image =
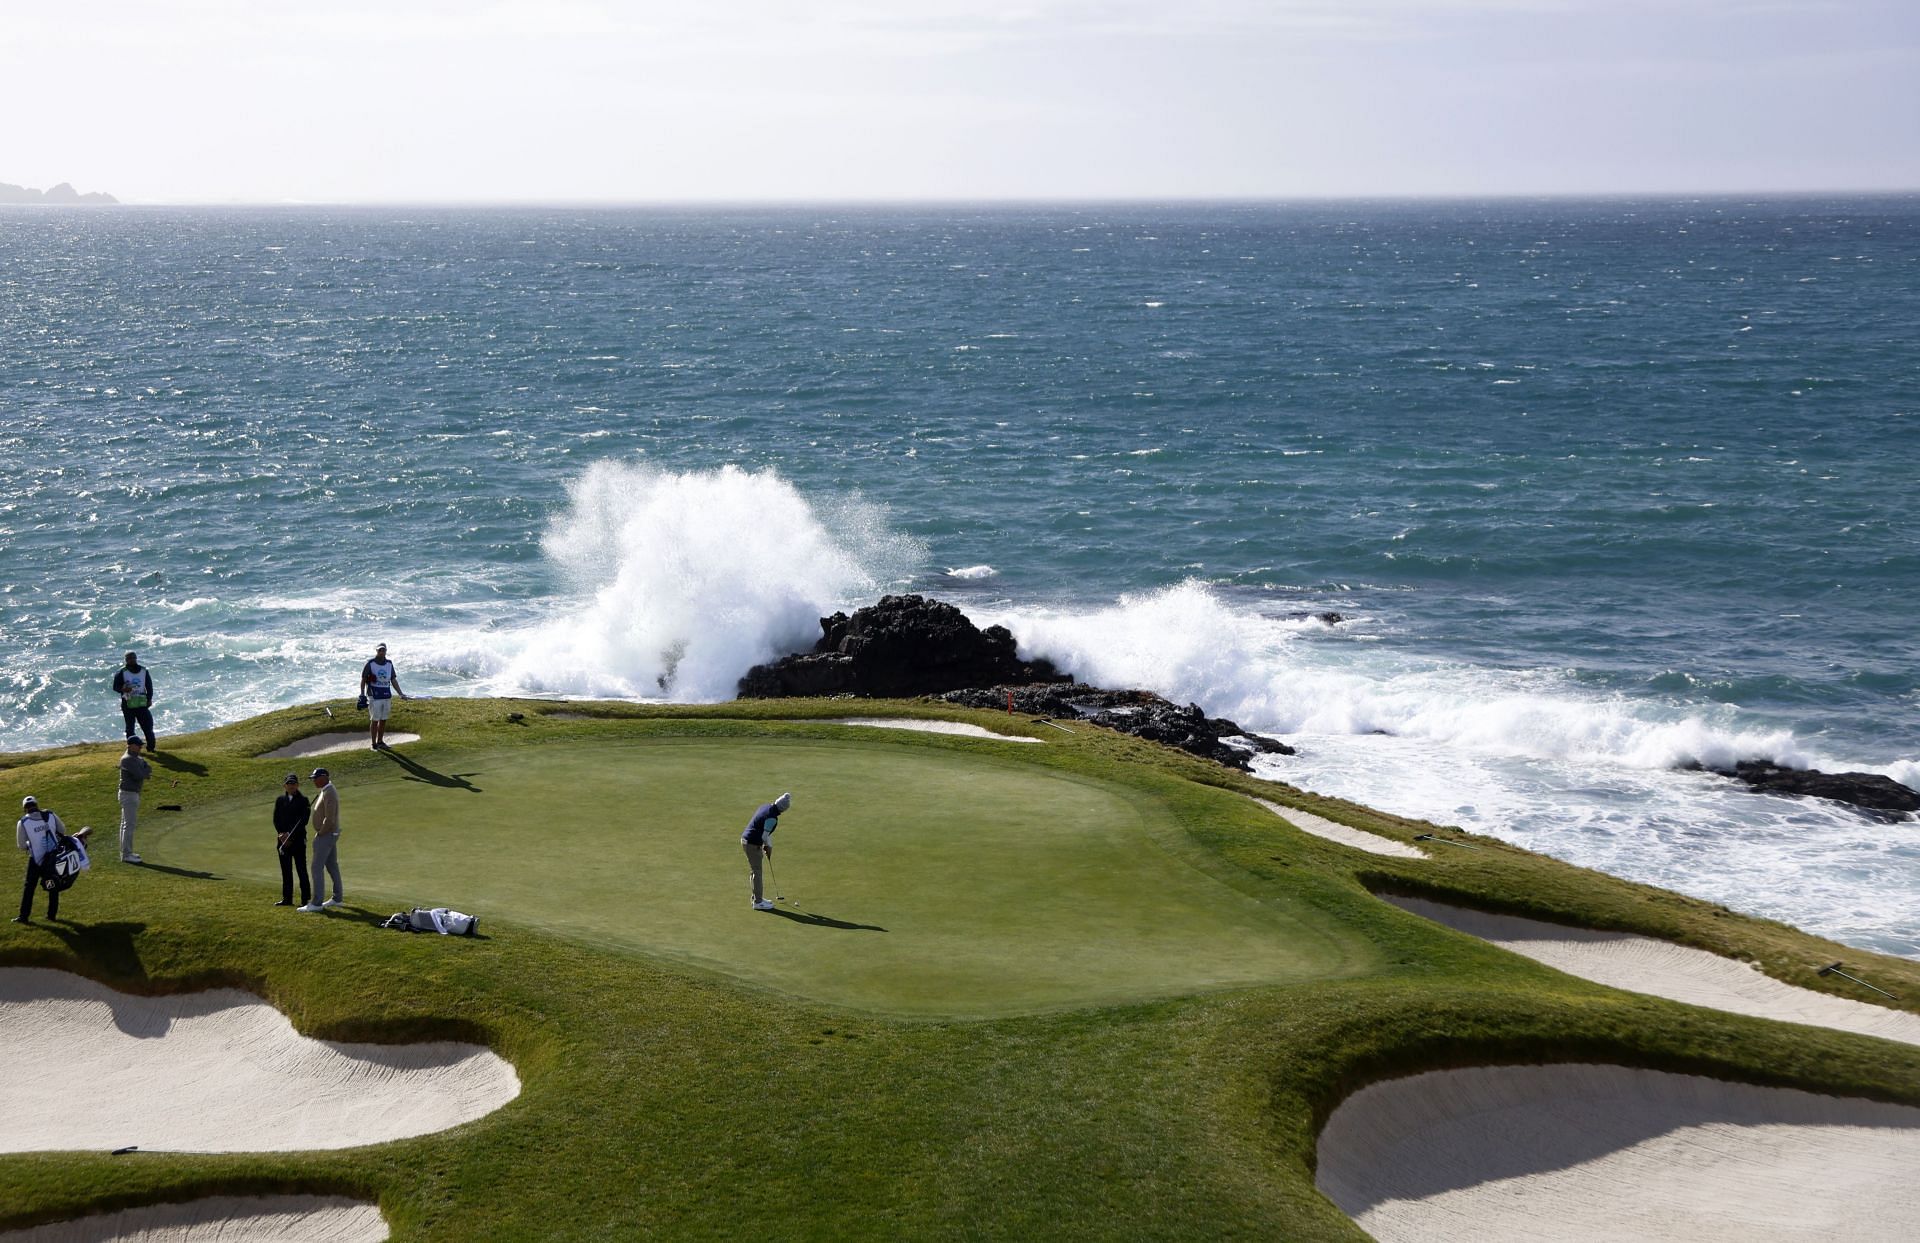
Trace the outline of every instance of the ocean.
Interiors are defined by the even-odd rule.
[[[0,208],[0,749],[118,737],[110,673],[131,647],[155,670],[161,732],[194,730],[293,702],[350,695],[373,642],[387,640],[410,691],[719,701],[751,663],[812,644],[820,615],[904,589],[946,598],[1094,683],[1147,687],[1297,746],[1262,770],[1299,786],[1462,827],[1886,952],[1920,956],[1920,822],[1883,824],[1836,805],[1763,796],[1679,765],[1757,758],[1920,780],[1920,516],[1908,479],[1920,448],[1920,198],[641,209]]]

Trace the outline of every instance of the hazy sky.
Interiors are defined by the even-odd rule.
[[[0,180],[43,187],[62,180],[139,201],[600,200],[1270,196],[1920,188],[1920,0],[827,0],[690,0],[674,4],[581,0],[0,0]]]

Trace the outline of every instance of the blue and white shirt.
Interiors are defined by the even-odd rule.
[[[392,698],[396,669],[391,661],[372,660],[366,663],[363,669],[363,683],[370,698],[380,700]]]
[[[741,838],[743,844],[766,846],[770,844],[771,836],[777,826],[778,810],[774,804],[770,803],[759,807],[752,817]]]
[[[17,844],[20,849],[30,851],[32,862],[39,865],[57,846],[59,837],[65,833],[64,826],[57,814],[51,811],[36,810],[20,818],[17,825]]]

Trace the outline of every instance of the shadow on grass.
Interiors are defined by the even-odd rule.
[[[205,776],[208,772],[206,765],[177,756],[165,750],[148,752],[147,757],[155,766],[178,772],[183,772],[198,776]]]
[[[144,982],[148,977],[137,947],[136,938],[147,929],[145,923],[115,922],[83,924],[69,917],[45,925],[77,956],[95,965],[112,976]]]
[[[404,779],[419,781],[443,788],[458,789],[471,793],[480,793],[481,789],[468,781],[467,777],[478,774],[442,774],[392,749],[384,749],[379,753],[405,770]]]
[[[220,880],[220,876],[214,872],[187,869],[144,861],[138,864],[128,864],[149,871],[193,879]]]
[[[777,906],[771,913],[791,921],[811,926],[822,927],[843,930],[857,930],[887,932],[884,927],[847,922],[818,914],[790,910]]]

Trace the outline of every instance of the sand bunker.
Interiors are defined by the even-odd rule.
[[[854,717],[850,718],[822,718],[794,721],[788,723],[823,723],[853,726],[897,729],[980,738],[1017,743],[1041,743],[1041,739],[998,733],[972,724],[935,719]]]
[[[144,1150],[281,1151],[346,1148],[432,1133],[487,1115],[518,1096],[520,1083],[513,1066],[481,1046],[446,1042],[388,1045],[325,1042],[299,1035],[283,1014],[253,995],[229,989],[153,998],[122,994],[69,973],[33,968],[0,969],[0,1050],[37,1050],[46,1073],[27,1074],[17,1061],[0,1086],[0,1152],[138,1147]]]
[[[368,736],[364,731],[356,732],[337,731],[314,735],[268,752],[257,758],[297,758],[368,749],[370,745]],[[391,744],[402,744],[418,741],[421,735],[405,732],[388,732],[384,739]]]
[[[1382,1243],[1524,1239],[1737,1241],[1834,1239],[1891,1241],[1920,1238],[1920,1197],[1913,1193],[1912,1173],[1920,1159],[1920,1109],[1615,1066],[1566,1065],[1440,1071],[1374,1084],[1352,1095],[1336,1109],[1319,1138],[1317,1184],[1328,1197]]]
[[[274,1241],[309,1243],[382,1243],[389,1238],[388,1226],[375,1206],[337,1197],[285,1196],[265,1198],[217,1197],[180,1204],[156,1205],[80,1218],[12,1232],[0,1232],[0,1243],[270,1243]]]
[[[1517,917],[1485,913],[1420,899],[1388,896],[1386,900],[1411,912],[1491,942],[1569,974],[1620,989],[1751,1016],[1824,1027],[1920,1045],[1920,1015],[1833,996],[1783,983],[1744,963],[1704,951],[1640,935],[1571,928]]]
[[[1399,858],[1424,859],[1428,856],[1418,848],[1390,838],[1349,827],[1306,812],[1263,799],[1254,799],[1257,803],[1307,833],[1353,848],[1379,855]]]

